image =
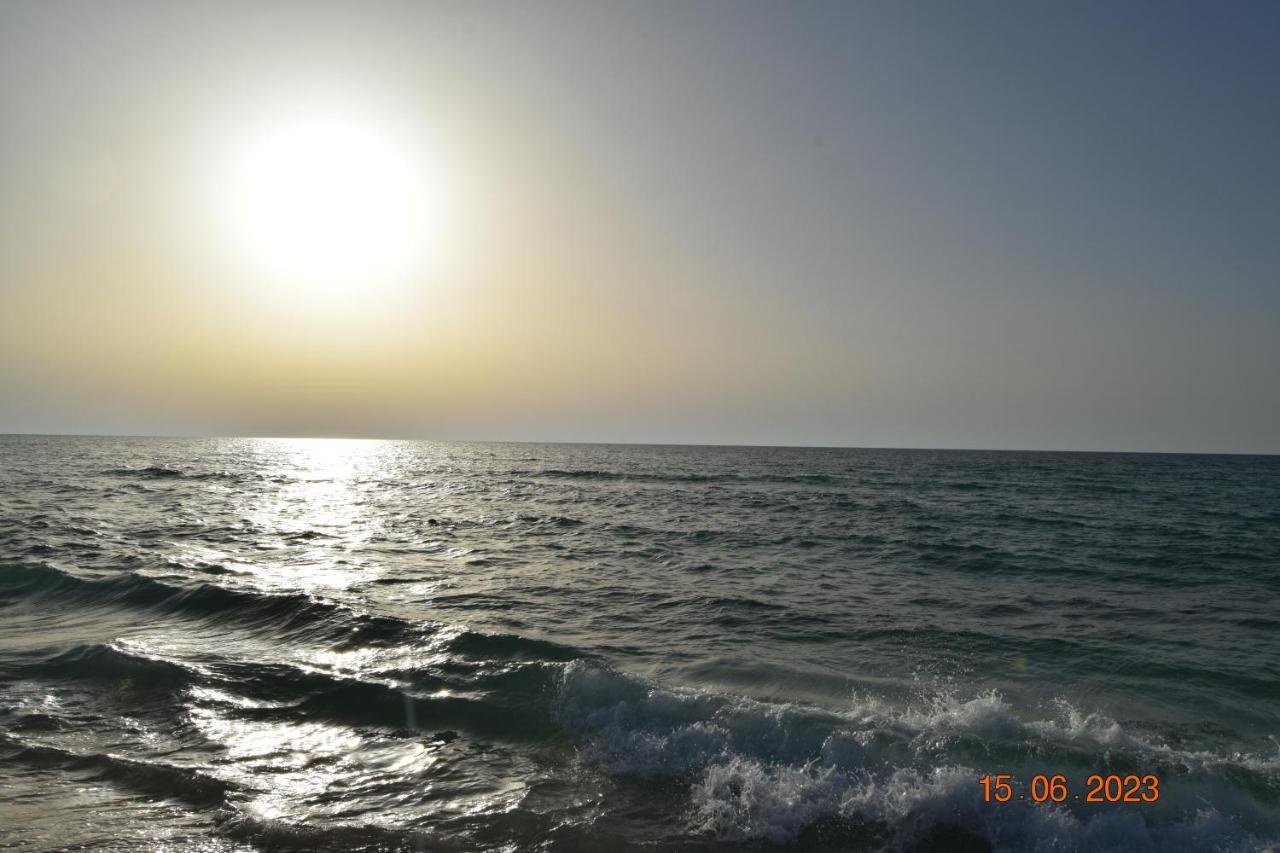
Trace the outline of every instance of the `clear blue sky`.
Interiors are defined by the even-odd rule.
[[[839,445],[1280,452],[1280,5],[1272,3],[315,3],[186,5],[10,2],[0,7],[0,299],[22,307],[0,322],[0,431],[268,433]],[[246,320],[197,305],[199,252],[166,233],[197,144],[242,103],[303,92],[313,101],[334,90],[428,126],[463,206],[483,210],[454,242],[455,266],[415,285],[451,300],[418,307],[446,327],[419,336],[452,343],[395,348],[303,357],[342,337],[320,319],[246,366],[234,359]],[[49,190],[51,162],[98,163],[110,156],[110,199],[68,202]],[[169,336],[164,311],[144,319],[142,277],[187,294],[193,332]],[[208,366],[211,352],[246,378],[239,384]]]

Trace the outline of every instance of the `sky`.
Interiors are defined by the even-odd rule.
[[[1275,4],[854,2],[204,3],[6,0],[0,21],[0,432],[325,436],[680,443],[1280,453],[1280,7]],[[319,161],[331,138],[374,139]]]

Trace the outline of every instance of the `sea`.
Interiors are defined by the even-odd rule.
[[[33,851],[1280,851],[1280,457],[1253,456],[253,439],[180,439],[0,436],[0,849]]]

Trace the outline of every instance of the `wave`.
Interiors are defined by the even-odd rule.
[[[5,761],[38,769],[57,769],[74,773],[80,780],[104,782],[150,797],[164,798],[211,811],[219,834],[267,849],[281,851],[341,850],[385,853],[393,851],[464,849],[426,831],[383,827],[374,824],[314,826],[267,818],[245,810],[237,801],[238,787],[201,770],[152,760],[143,761],[106,753],[82,754],[58,747],[25,743],[11,736],[0,733],[0,755]]]
[[[20,673],[25,676],[40,676],[61,680],[86,681],[106,681],[129,685],[131,695],[137,691],[154,692],[169,692],[190,686],[195,681],[189,668],[159,657],[154,657],[107,643],[91,643],[77,646],[21,668]]]
[[[773,484],[828,485],[844,482],[842,477],[824,474],[796,474],[790,475],[768,474],[709,473],[679,473],[625,472],[594,469],[543,469],[530,471],[512,471],[512,475],[557,479],[604,481],[654,482],[677,483],[752,483]]]
[[[163,465],[149,465],[144,467],[130,468],[119,468],[109,469],[105,472],[110,475],[161,479],[170,478],[179,478],[189,476],[179,469]]]
[[[1060,701],[1038,713],[1018,712],[994,691],[966,698],[944,693],[908,707],[858,695],[842,710],[758,701],[737,696],[660,685],[572,655],[570,647],[513,636],[455,630],[438,633],[429,645],[431,663],[369,670],[359,675],[279,662],[263,663],[204,653],[195,661],[174,659],[125,642],[77,646],[26,667],[21,674],[67,681],[122,680],[224,706],[226,712],[247,719],[375,727],[405,736],[469,737],[495,743],[570,745],[580,762],[614,776],[642,780],[679,780],[686,788],[684,828],[695,837],[733,844],[790,844],[801,848],[1047,850],[1268,850],[1264,839],[1280,831],[1275,792],[1280,781],[1280,755],[1224,755],[1171,745],[1146,732]],[[983,805],[977,780],[985,772],[1011,772],[1019,779],[1048,770],[1066,773],[1077,786],[1088,772],[1157,773],[1167,784],[1161,802],[1142,811],[1118,807]],[[147,762],[35,749],[8,737],[9,749],[24,762],[85,762],[105,778],[148,791],[169,786],[201,805],[218,803],[227,796],[228,786],[182,769]],[[309,849],[368,839],[352,827],[302,827],[236,814],[232,821],[243,836]],[[383,838],[386,849],[403,849],[401,835]]]
[[[966,837],[980,849],[1179,850],[1267,850],[1265,837],[1280,832],[1275,792],[1280,780],[1280,756],[1228,756],[1177,749],[1142,736],[1101,715],[1084,714],[1062,701],[1042,720],[1018,715],[996,692],[965,699],[943,694],[918,707],[895,707],[873,699],[857,699],[843,712],[774,704],[699,691],[664,688],[585,662],[567,665],[554,711],[563,728],[574,733],[582,760],[611,774],[640,777],[683,777],[690,781],[689,830],[725,841],[813,844],[834,834],[860,846],[877,837],[890,849],[953,849]],[[1157,773],[1167,786],[1160,802],[1141,811],[1115,806],[996,806],[982,803],[977,781],[984,772],[1009,772],[1022,779],[1047,770],[1066,773],[1078,786],[1090,772]]]
[[[551,641],[508,634],[451,629],[443,624],[362,613],[344,604],[321,600],[302,593],[277,593],[231,588],[205,581],[190,587],[172,585],[138,573],[126,572],[107,578],[85,578],[39,563],[0,566],[0,597],[11,596],[33,600],[51,598],[97,606],[105,604],[138,608],[266,630],[277,640],[301,637],[333,643],[336,650],[379,647],[412,647],[429,644],[439,652],[470,658],[539,661],[567,661],[588,656],[580,649]]]
[[[135,572],[123,572],[106,578],[88,578],[65,572],[41,562],[5,566],[0,575],[0,595],[14,595],[29,599],[55,599],[95,606],[108,605],[125,606],[263,628],[282,638],[302,633],[335,640],[351,646],[388,645],[416,639],[423,626],[405,620],[360,613],[345,605],[323,601],[301,593],[273,593],[227,587],[207,582],[189,586],[175,586]]]
[[[103,472],[108,476],[149,480],[225,481],[238,483],[255,482],[282,484],[293,482],[293,478],[276,475],[269,475],[253,472],[211,471],[192,471],[161,464],[154,464],[138,467],[120,467],[107,469]]]
[[[220,827],[228,836],[248,842],[262,849],[284,853],[308,853],[320,850],[333,850],[345,853],[389,853],[393,851],[438,851],[467,849],[457,844],[447,842],[431,832],[395,829],[373,824],[326,826],[313,826],[237,812]]]
[[[194,693],[206,700],[231,703],[233,712],[252,719],[297,721],[301,719],[361,727],[375,727],[408,733],[421,729],[456,729],[496,740],[523,741],[545,739],[560,733],[548,709],[560,663],[509,658],[496,661],[469,661],[454,657],[436,665],[385,669],[366,672],[327,671],[300,664],[243,660],[223,654],[202,653],[196,661],[156,652],[139,643],[118,641],[78,645],[48,657],[14,668],[16,676],[65,683],[107,683],[118,689],[95,692],[100,702],[120,701],[132,704],[156,694],[183,697]],[[478,635],[461,632],[472,647]]]
[[[234,789],[233,785],[199,770],[155,761],[143,761],[105,753],[80,754],[60,747],[24,743],[11,735],[0,733],[0,749],[6,761],[37,768],[53,768],[82,773],[91,772],[94,778],[120,785],[144,794],[167,797],[203,807],[221,807]]]
[[[585,653],[573,646],[511,634],[490,634],[462,630],[447,642],[446,648],[456,654],[477,657],[498,657],[515,660],[569,661],[585,657]]]

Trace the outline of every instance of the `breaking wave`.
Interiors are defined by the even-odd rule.
[[[642,777],[684,777],[690,782],[689,830],[727,841],[866,844],[869,838],[892,849],[957,849],[967,843],[980,849],[1126,851],[1141,850],[1272,850],[1245,826],[1276,829],[1263,807],[1275,804],[1280,784],[1280,755],[1242,756],[1183,751],[1128,731],[1106,716],[1082,713],[1063,700],[1045,717],[1022,716],[994,691],[967,699],[944,693],[916,706],[894,707],[873,698],[855,699],[847,710],[835,711],[659,686],[581,661],[566,667],[556,718],[576,735],[583,760],[612,774]],[[1154,773],[1172,781],[1157,807],[1130,808],[983,803],[978,780],[984,773],[1008,772],[1025,779],[1046,769],[1071,774],[1079,787],[1088,773]]]

